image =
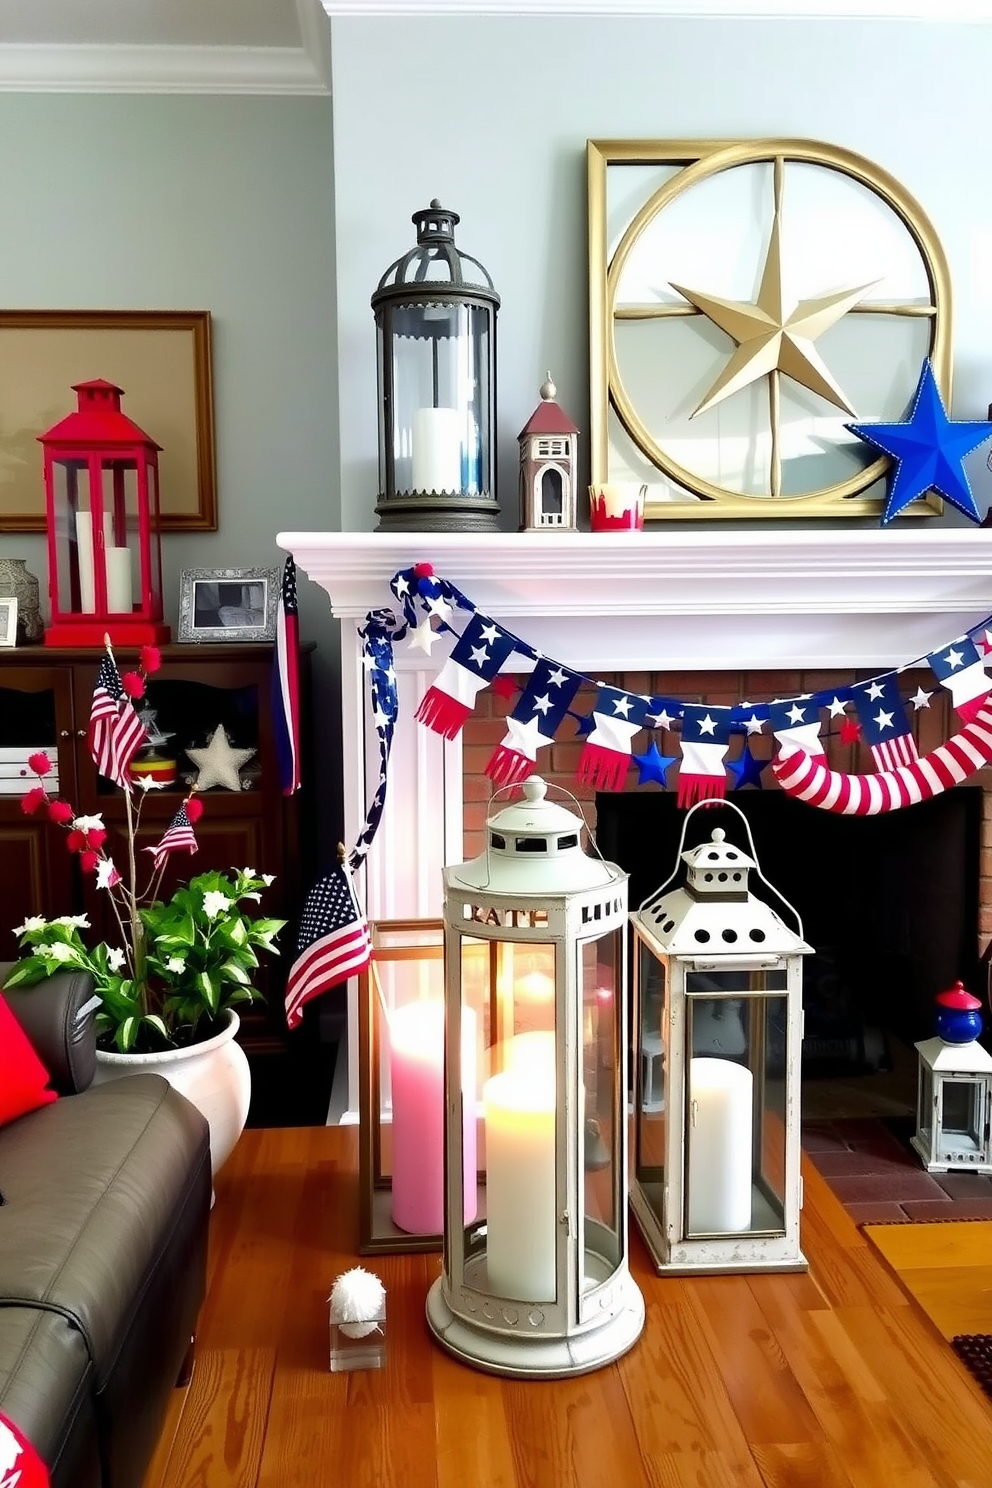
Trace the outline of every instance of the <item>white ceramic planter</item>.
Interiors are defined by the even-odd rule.
[[[103,1084],[123,1076],[151,1072],[160,1074],[201,1111],[209,1124],[212,1171],[215,1176],[232,1151],[245,1125],[249,1108],[251,1088],[250,1069],[244,1051],[236,1041],[240,1020],[233,1008],[223,1013],[227,1025],[213,1038],[186,1048],[165,1050],[153,1053],[126,1053],[97,1051],[94,1084]]]

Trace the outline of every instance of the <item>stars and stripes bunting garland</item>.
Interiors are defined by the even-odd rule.
[[[807,804],[840,814],[873,815],[914,805],[964,781],[992,760],[992,706],[981,708],[974,720],[936,749],[906,765],[872,775],[849,774],[830,770],[823,759],[797,752],[772,762],[773,775],[786,793]]]
[[[874,680],[866,686],[858,686],[853,689],[855,707],[861,726],[862,737],[869,746],[874,761],[883,770],[893,770],[900,766],[912,764],[919,756],[910,723],[898,691],[895,674],[886,677]]]
[[[538,749],[551,744],[584,680],[581,675],[543,658],[538,660],[507,720],[507,732],[487,764],[485,773],[497,788],[520,783],[534,771]]]
[[[992,686],[992,682],[984,668],[982,656],[974,642],[967,636],[961,636],[939,651],[930,653],[927,660],[936,677],[951,694],[954,708],[966,723],[980,711]]]
[[[285,561],[276,620],[275,655],[272,677],[273,726],[281,787],[283,795],[293,795],[300,787],[300,721],[299,632],[296,563],[291,554]]]
[[[992,680],[984,668],[992,652],[992,615],[946,646],[870,679],[790,698],[715,706],[668,697],[646,697],[585,676],[545,655],[485,614],[457,588],[424,563],[397,572],[390,585],[403,610],[403,623],[394,636],[411,631],[411,644],[430,654],[435,642],[447,640],[452,648],[415,714],[419,721],[450,740],[457,736],[486,686],[505,695],[519,687],[521,694],[506,720],[506,731],[485,769],[496,787],[519,783],[534,770],[540,749],[552,744],[567,719],[584,739],[577,779],[600,790],[621,790],[632,763],[637,762],[640,781],[665,783],[669,767],[678,763],[678,806],[725,795],[729,773],[736,788],[760,784],[761,772],[770,761],[779,784],[799,798],[833,810],[863,813],[897,809],[948,787],[988,762],[985,737],[992,739]],[[975,723],[976,733],[966,728],[921,760],[905,703],[911,700],[915,713],[929,706],[933,692],[919,686],[912,699],[902,699],[899,674],[927,664],[966,725]],[[823,724],[846,744],[863,738],[879,771],[874,775],[849,775],[827,768]],[[680,756],[661,755],[652,730],[675,732]],[[773,743],[773,761],[750,754],[750,738],[763,734]],[[595,690],[595,701],[589,714],[576,713],[576,699],[584,686]],[[732,738],[743,735],[745,753],[727,761]],[[643,730],[650,735],[643,753],[634,752],[634,741]]]

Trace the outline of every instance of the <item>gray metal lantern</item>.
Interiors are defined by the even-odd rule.
[[[445,869],[445,1210],[443,1270],[427,1296],[427,1322],[442,1345],[463,1361],[497,1374],[531,1378],[574,1375],[603,1366],[630,1348],[644,1325],[644,1303],[627,1265],[626,964],[627,874],[582,849],[582,818],[546,798],[546,783],[534,776],[523,784],[524,799],[489,816],[487,851],[471,862]],[[476,1153],[477,1188],[474,1205],[464,1190],[469,1146]]]
[[[709,1272],[805,1269],[798,1236],[801,1201],[800,1150],[801,958],[813,949],[804,941],[798,915],[759,873],[747,819],[730,801],[719,804],[742,820],[750,852],[733,844],[719,826],[699,845],[683,851],[689,823],[697,812],[715,809],[707,800],[687,812],[674,873],[631,917],[634,934],[633,1014],[635,1033],[634,1149],[631,1188],[631,1207],[659,1272]],[[748,884],[752,871],[796,920],[795,931]],[[685,881],[674,887],[682,862]]]
[[[495,473],[496,317],[500,299],[484,266],[455,247],[454,228],[460,218],[434,199],[429,207],[412,215],[417,231],[417,245],[389,266],[371,299],[376,321],[379,411],[379,531],[498,531]]]

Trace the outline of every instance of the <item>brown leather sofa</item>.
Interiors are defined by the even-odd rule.
[[[0,1126],[0,1411],[20,1427],[48,1466],[53,1488],[139,1488],[152,1456],[171,1394],[184,1368],[204,1291],[211,1178],[207,1126],[199,1112],[159,1076],[141,1074],[92,1088],[94,1041],[92,1013],[79,1016],[93,990],[87,975],[59,975],[29,990],[6,990],[3,995],[48,1070],[61,1099]],[[0,965],[0,988],[9,968]]]

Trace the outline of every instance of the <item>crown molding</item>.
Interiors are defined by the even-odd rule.
[[[86,45],[20,44],[0,45],[0,92],[313,95],[330,94],[330,28],[325,14],[310,0],[296,0],[302,45],[295,47],[212,46],[202,45]]]
[[[992,22],[992,0],[781,0],[777,0],[685,0],[321,0],[330,17],[360,16],[373,17],[482,15],[491,16],[607,16],[611,18],[660,16],[687,19],[874,19],[982,23]]]

